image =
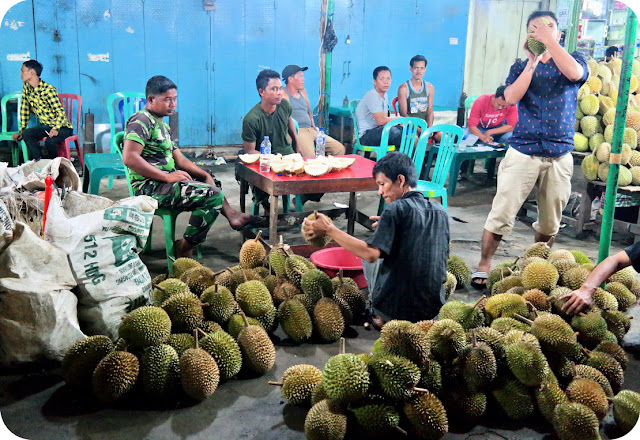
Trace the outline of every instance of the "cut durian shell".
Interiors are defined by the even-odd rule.
[[[294,161],[290,162],[287,162],[287,165],[284,171],[294,174],[300,174],[304,173],[305,168],[305,164],[304,161]]]
[[[304,171],[309,175],[315,177],[321,176],[329,172],[331,168],[329,164],[318,161],[308,162],[304,165]]]
[[[284,172],[287,166],[287,163],[282,161],[276,161],[278,162],[273,162],[270,164],[271,168],[271,171],[277,174],[280,173]]]
[[[337,171],[345,169],[349,167],[355,163],[355,158],[341,157],[332,157],[332,163],[331,161],[332,169],[333,171]]]
[[[260,154],[241,154],[237,157],[244,163],[247,164],[251,164],[257,162],[260,158]]]

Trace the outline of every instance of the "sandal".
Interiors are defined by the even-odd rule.
[[[483,290],[487,288],[486,283],[488,275],[486,271],[482,271],[478,270],[471,274],[471,280],[470,284],[476,289],[479,290]],[[484,282],[478,282],[474,280],[484,280]]]

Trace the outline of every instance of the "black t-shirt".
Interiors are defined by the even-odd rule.
[[[629,257],[633,267],[636,271],[640,272],[640,241],[630,246],[625,249],[625,251]]]
[[[403,198],[393,202],[382,212],[376,232],[366,242],[379,249],[384,260],[379,270],[374,290],[371,294],[372,307],[390,318],[416,321],[435,318],[445,301],[443,284],[446,280],[447,262],[449,251],[449,226],[447,213],[441,205],[429,202],[420,192],[414,191],[405,194]]]

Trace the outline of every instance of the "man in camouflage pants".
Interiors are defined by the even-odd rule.
[[[194,247],[204,241],[209,230],[220,212],[224,215],[233,229],[237,230],[256,225],[263,219],[236,211],[231,207],[221,191],[221,184],[207,172],[194,164],[183,155],[171,139],[170,128],[161,118],[171,115],[175,110],[177,98],[177,86],[168,78],[158,75],[149,79],[146,86],[147,103],[145,108],[129,118],[126,125],[123,152],[123,162],[129,169],[133,188],[136,195],[147,195],[157,199],[159,208],[193,212],[183,238],[175,243],[176,257],[191,256]]]

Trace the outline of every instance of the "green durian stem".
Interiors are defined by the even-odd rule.
[[[254,240],[256,242],[258,242],[259,241],[262,234],[262,230],[260,230],[256,236]]]
[[[157,289],[162,292],[166,292],[166,290],[158,285],[159,284],[154,284],[151,286],[155,289]]]
[[[204,336],[208,336],[206,332],[205,332],[201,329],[200,328],[196,328],[196,331],[200,333]]]
[[[177,261],[175,260],[177,259],[171,256],[168,256],[169,259],[173,262]]]
[[[518,314],[515,314],[514,317],[515,318],[531,326],[533,323],[533,321],[526,318]]]
[[[243,270],[245,269],[242,269],[242,272],[245,282],[249,281],[248,280],[246,274],[247,273]]]
[[[413,390],[414,392],[425,393],[430,393],[430,391],[429,390],[424,388],[414,387]]]
[[[339,354],[345,354],[346,350],[346,341],[344,337],[341,337],[340,340],[340,345]]]
[[[409,436],[408,435],[407,431],[406,431],[399,426],[397,425],[393,427],[396,430],[401,434],[405,436]]]
[[[343,283],[343,269],[341,269],[343,268],[339,269],[338,274],[339,282],[341,286]]]
[[[279,386],[283,386],[283,382],[269,381],[268,382],[269,385]]]
[[[194,337],[195,343],[194,341],[195,349],[199,349],[199,345],[198,332],[199,329],[196,329],[192,332],[194,333]]]
[[[241,310],[239,314],[240,314],[243,320],[245,327],[248,327],[250,325],[244,312],[244,311]]]
[[[486,297],[486,295],[482,295],[474,304],[474,305],[471,311],[472,313],[475,310]]]

